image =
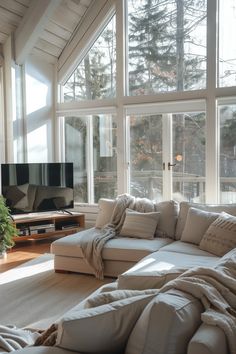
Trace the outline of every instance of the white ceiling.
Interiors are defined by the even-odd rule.
[[[0,0],[0,45],[4,45],[4,44],[11,33],[15,33],[16,40],[18,32],[26,23],[30,21],[30,17],[32,13],[33,7],[42,5],[46,10],[51,5],[51,11],[45,11],[43,24],[40,29],[36,31],[37,39],[34,43],[31,53],[41,56],[43,59],[51,63],[55,63],[65,47],[73,36],[73,33],[79,26],[88,9],[94,0]],[[28,35],[24,37],[29,41]],[[35,20],[35,27],[37,24]]]

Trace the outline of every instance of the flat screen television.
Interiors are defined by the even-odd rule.
[[[65,163],[33,163],[1,164],[1,191],[12,214],[16,214],[51,211],[72,209],[74,206],[73,179],[73,163],[67,162]]]

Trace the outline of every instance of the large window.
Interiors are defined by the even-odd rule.
[[[236,0],[220,0],[219,5],[219,51],[218,66],[219,70],[218,77],[218,85],[222,87],[231,86],[236,86],[236,42],[233,38],[233,33],[236,33]]]
[[[140,0],[134,1],[130,0],[128,2],[128,60],[129,82],[129,95],[139,95],[170,91],[178,91],[206,88],[206,0],[180,0],[176,1],[164,0]]]
[[[219,106],[220,130],[220,199],[223,203],[227,202],[232,203],[236,203],[236,104],[232,105],[223,105]]]
[[[116,126],[115,117],[109,114],[99,115],[94,116],[64,117],[65,125],[64,135],[65,143],[65,160],[74,164],[75,202],[98,202],[99,198],[104,197],[114,198],[117,194],[117,149]]]
[[[172,142],[173,146],[172,150],[173,172],[173,196],[178,200],[185,200],[195,202],[205,202],[205,144],[205,112],[198,113],[190,113],[172,114]]]
[[[116,88],[116,48],[115,25],[115,17],[114,15],[97,39],[64,86],[64,101],[70,101],[75,100],[111,98],[115,96]]]
[[[171,197],[179,201],[188,200],[186,201],[205,202],[205,113],[200,113],[190,113],[145,115],[135,115],[129,116],[130,142],[130,193],[136,196],[157,200],[162,200]]]
[[[75,162],[76,202],[96,203],[100,197],[113,198],[120,194],[128,192],[138,197],[145,197],[155,200],[166,200],[171,198],[180,201],[215,203],[227,203],[236,202],[236,134],[236,72],[236,42],[231,38],[236,29],[236,0],[117,0],[108,3],[106,16],[101,16],[96,33],[89,26],[86,35],[90,40],[81,51],[78,60],[79,64],[68,80],[64,78],[61,97],[63,102],[59,105],[58,116],[65,116],[64,120],[65,160]],[[92,21],[92,28],[96,21]]]

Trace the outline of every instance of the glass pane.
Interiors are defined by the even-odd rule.
[[[162,115],[144,116],[136,116],[134,115],[129,117],[130,125],[130,193],[137,197],[145,197],[154,200],[162,200],[163,189],[162,180]]]
[[[116,79],[116,45],[115,22],[115,16],[114,16],[92,46],[84,58],[73,73],[64,86],[64,101],[68,101],[88,99],[91,100],[95,99],[112,98],[115,96]]]
[[[173,114],[172,118],[173,130],[173,157],[172,161],[177,165],[172,169],[173,175],[173,199],[180,201],[184,200],[196,202],[205,202],[205,113],[185,113],[183,114]]]
[[[115,117],[102,114],[98,116],[68,117],[65,118],[65,161],[74,163],[74,176],[75,202],[92,202],[88,198],[88,180],[87,169],[91,169],[94,173],[90,175],[94,183],[94,190],[90,192],[93,194],[95,204],[101,198],[115,198],[117,195],[117,152],[116,147],[117,142]],[[93,141],[93,144],[88,144],[88,141]]]
[[[129,95],[133,96],[138,95],[152,94],[160,92],[192,90],[206,88],[206,0],[180,0],[176,1],[168,0],[128,0],[128,67]]]
[[[219,112],[220,120],[220,203],[236,203],[236,104],[234,105],[220,106]]]
[[[94,193],[95,197],[94,200],[96,204],[100,198],[111,198],[113,199],[117,197],[117,135],[117,131],[116,127],[115,118],[109,115],[101,115],[93,117],[93,147],[94,169]]]
[[[218,60],[219,74],[218,82],[220,87],[236,86],[236,41],[233,34],[236,34],[236,0],[220,0],[219,5],[219,56]]]
[[[87,135],[86,124],[86,117],[65,117],[65,162],[74,162],[74,197],[75,203],[82,202],[88,202],[87,187],[87,179],[86,156]]]

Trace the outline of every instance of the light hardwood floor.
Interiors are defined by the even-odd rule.
[[[49,238],[51,239],[29,241],[18,243],[10,250],[7,253],[7,258],[5,259],[0,259],[0,273],[13,268],[19,265],[32,259],[36,258],[42,254],[46,253],[50,253],[50,245],[54,238]]]

